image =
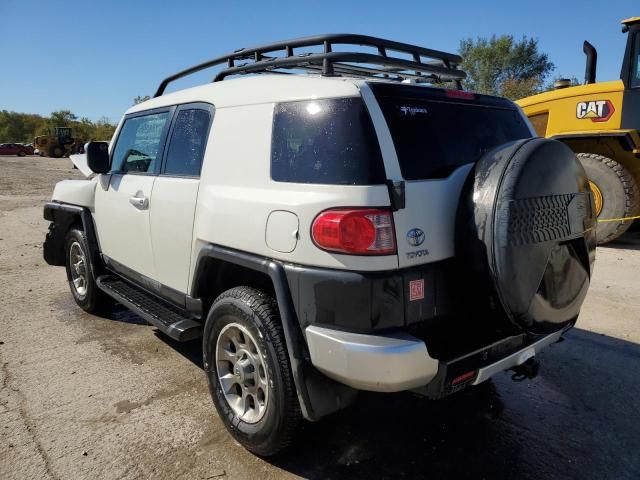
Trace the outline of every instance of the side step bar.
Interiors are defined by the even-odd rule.
[[[114,275],[102,275],[95,280],[100,289],[170,337],[182,342],[202,337],[203,326],[189,317],[187,313],[176,307],[154,296]]]

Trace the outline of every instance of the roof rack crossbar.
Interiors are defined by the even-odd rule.
[[[223,69],[216,74],[213,81],[220,81],[231,75],[266,72],[281,69],[291,69],[316,72],[321,71],[322,75],[329,76],[344,74],[365,78],[391,78],[395,80],[414,79],[425,81],[432,79],[440,82],[453,81],[458,85],[467,75],[457,67],[462,59],[457,55],[399,42],[364,35],[346,34],[329,34],[308,37],[273,43],[252,48],[244,48],[189,68],[163,79],[154,96],[161,96],[169,84],[179,79],[215,66],[224,65]],[[377,53],[367,53],[360,51],[335,51],[334,45],[344,45],[374,48]],[[296,54],[295,48],[314,47],[321,49],[321,53],[308,53]],[[407,56],[413,60],[391,56],[389,52],[396,52]],[[239,61],[248,61],[240,65]]]

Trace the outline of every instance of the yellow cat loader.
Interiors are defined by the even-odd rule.
[[[571,87],[568,80],[557,81],[555,90],[522,99],[516,102],[521,106],[540,136],[557,139],[565,143],[575,152],[585,168],[590,181],[598,217],[597,232],[598,243],[602,244],[613,240],[623,234],[640,214],[640,16],[622,20],[622,32],[628,34],[626,49],[622,65],[620,80],[595,83],[596,73],[597,51],[589,42],[584,41],[584,51],[587,57],[585,79],[585,84]]]
[[[39,149],[40,153],[40,156],[46,156],[58,158],[68,155],[70,153],[75,141],[72,135],[72,129],[69,127],[55,127],[52,135],[50,128],[47,132],[47,135],[36,136],[33,143],[35,148]]]

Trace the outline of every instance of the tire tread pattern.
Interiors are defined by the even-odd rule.
[[[571,230],[568,207],[574,195],[569,194],[556,195],[521,199],[510,201],[507,207],[508,212],[507,241],[508,246],[516,246],[544,242],[553,240],[558,241],[570,236]]]
[[[249,307],[254,314],[259,317],[266,330],[266,341],[272,345],[276,353],[275,363],[283,372],[283,379],[284,397],[287,402],[283,409],[287,412],[284,430],[279,436],[276,444],[270,444],[266,450],[255,450],[248,448],[258,455],[269,456],[289,447],[294,437],[302,416],[290,367],[289,358],[277,303],[270,295],[251,287],[245,286],[238,286],[224,292],[215,300],[211,308],[213,309],[227,298],[233,298],[242,302]]]

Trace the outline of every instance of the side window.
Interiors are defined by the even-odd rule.
[[[161,149],[164,129],[169,118],[170,112],[163,112],[126,119],[118,136],[113,155],[112,164],[112,171],[121,173],[134,172],[154,172],[162,155]]]
[[[194,109],[180,110],[177,115],[174,126],[172,131],[165,163],[164,173],[168,175],[189,176],[199,176],[208,134],[211,116],[208,110]]]
[[[367,185],[384,183],[385,176],[382,158],[371,119],[361,98],[340,98],[324,100],[304,101],[276,104],[273,123],[271,162],[271,176],[274,181],[285,182],[348,185]]]

